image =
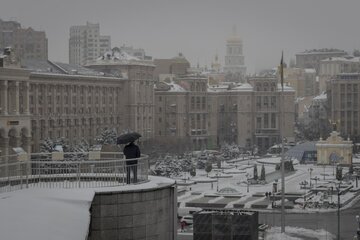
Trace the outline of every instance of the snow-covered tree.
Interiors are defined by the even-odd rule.
[[[261,170],[260,180],[265,181],[266,180],[265,177],[265,168],[263,164]]]
[[[208,173],[212,171],[212,164],[209,160],[206,164],[205,170],[207,174],[208,177]]]
[[[117,138],[117,133],[115,129],[111,129],[105,128],[101,133],[100,135],[95,138],[96,143],[99,144],[103,145],[106,144],[116,144]]]
[[[193,177],[197,176],[196,175],[196,170],[195,166],[192,166],[191,170],[190,171],[190,175]]]
[[[181,161],[179,161],[176,157],[166,156],[164,159],[160,160],[158,160],[155,164],[155,170],[154,168],[155,173],[159,176],[167,176],[165,177],[179,176],[182,171],[182,166]]]
[[[342,180],[343,176],[342,173],[342,169],[343,171],[342,167],[337,167],[336,170],[336,178],[338,181]]]
[[[69,151],[71,147],[69,145],[67,142],[64,138],[60,138],[54,139],[47,138],[41,143],[40,144],[40,152],[46,153],[50,153],[54,151],[55,150],[55,146],[60,145],[63,147],[63,151],[65,152]]]
[[[349,171],[349,174],[353,174],[354,171],[353,164],[350,164],[349,169],[348,173]]]

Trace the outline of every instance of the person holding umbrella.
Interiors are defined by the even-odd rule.
[[[117,142],[119,144],[129,143],[124,147],[123,152],[124,154],[126,159],[135,159],[133,160],[126,160],[126,173],[127,177],[126,180],[127,184],[131,184],[131,171],[133,174],[133,183],[137,183],[137,166],[138,162],[137,157],[138,159],[141,155],[139,147],[133,142],[140,137],[141,137],[141,135],[137,133],[133,132],[134,133],[130,133],[124,134],[118,137]]]

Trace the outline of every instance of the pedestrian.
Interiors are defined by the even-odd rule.
[[[181,221],[181,232],[184,232],[185,224],[185,222],[183,221]]]
[[[140,151],[139,147],[132,141],[124,147],[123,152],[126,158],[127,159],[133,159],[135,160],[126,160],[126,172],[127,176],[126,180],[127,184],[130,184],[131,182],[131,171],[133,174],[133,183],[136,183],[137,181],[137,166],[138,162],[137,158],[139,158],[141,154]]]

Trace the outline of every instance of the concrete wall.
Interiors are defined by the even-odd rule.
[[[149,189],[134,189],[130,191],[116,192],[108,192],[96,193],[91,208],[91,219],[88,240],[116,240],[120,239],[145,240],[171,240],[176,239],[176,214],[174,205],[176,198],[176,189],[173,184],[168,186]]]

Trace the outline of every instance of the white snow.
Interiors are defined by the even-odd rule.
[[[186,90],[184,88],[177,84],[173,82],[169,84],[167,84],[171,87],[169,91],[170,92],[186,92]]]
[[[318,230],[307,229],[295,227],[291,227],[287,226],[285,229],[285,233],[281,233],[281,231],[280,227],[274,227],[267,230],[265,240],[300,240],[304,238],[308,238],[322,240],[329,239],[327,240],[335,239],[335,236],[328,232],[322,229]]]
[[[113,187],[73,189],[49,188],[31,188],[8,192],[0,193],[0,239],[12,240],[27,239],[34,240],[41,239],[62,240],[67,239],[75,240],[86,239],[90,221],[90,215],[89,211],[95,192],[126,191],[137,189],[149,189],[161,186],[175,183],[175,181],[170,179],[159,177],[149,176],[149,181],[142,184],[129,185]]]
[[[0,225],[1,239],[11,240],[28,239],[50,239],[54,240],[73,239],[86,239],[90,220],[89,210],[94,194],[94,190],[84,189],[36,189],[32,188],[6,193],[0,194]]]

